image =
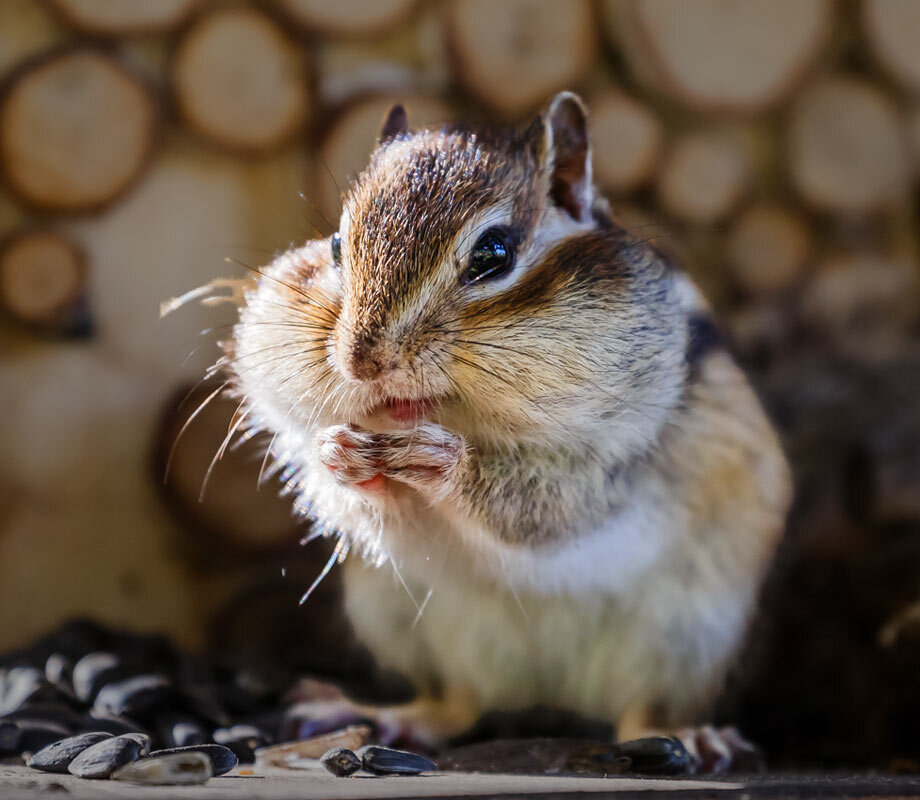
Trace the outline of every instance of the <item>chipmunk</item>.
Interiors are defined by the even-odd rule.
[[[735,732],[702,725],[745,636],[761,583],[782,533],[791,491],[787,465],[776,436],[744,376],[720,342],[707,305],[689,278],[650,244],[617,224],[593,184],[586,108],[577,96],[563,92],[524,130],[474,131],[462,126],[411,130],[399,105],[385,119],[377,148],[345,197],[337,233],[277,256],[245,297],[223,360],[249,429],[272,433],[271,454],[282,467],[297,510],[325,535],[339,537],[333,557],[344,561],[345,604],[356,632],[381,665],[409,677],[419,696],[402,711],[422,731],[439,741],[468,729],[483,712],[549,706],[612,722],[621,741],[654,732],[677,732],[703,765],[725,767],[744,742]]]

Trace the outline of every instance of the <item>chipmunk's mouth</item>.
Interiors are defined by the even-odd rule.
[[[384,402],[381,408],[396,422],[415,422],[429,415],[439,404],[439,400],[432,398],[409,399],[401,398],[393,398]]]

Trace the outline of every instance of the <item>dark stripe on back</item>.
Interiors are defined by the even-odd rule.
[[[712,352],[724,349],[725,345],[723,335],[709,315],[697,312],[690,314],[688,320],[688,342],[685,357],[691,375],[695,373],[701,362]]]

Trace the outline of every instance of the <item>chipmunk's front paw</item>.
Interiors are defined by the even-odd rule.
[[[320,460],[332,474],[336,481],[345,486],[354,486],[366,483],[376,478],[381,472],[379,461],[379,447],[375,435],[349,425],[336,425],[319,432],[317,439]]]
[[[446,494],[454,485],[466,451],[466,445],[463,437],[453,433],[438,425],[425,424],[408,431],[381,435],[381,459],[382,471],[385,476],[436,496]]]

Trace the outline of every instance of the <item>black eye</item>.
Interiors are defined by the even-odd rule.
[[[483,233],[476,242],[471,251],[467,270],[464,274],[463,282],[468,284],[497,278],[508,273],[514,265],[514,247],[507,231],[502,228],[491,228]]]
[[[339,267],[341,264],[341,238],[338,231],[331,236],[331,252],[334,263]]]

